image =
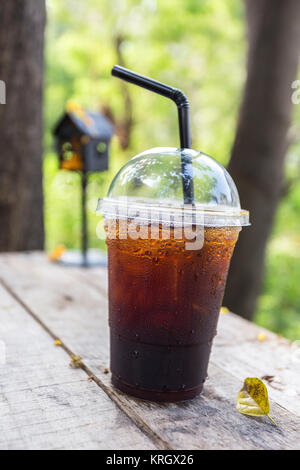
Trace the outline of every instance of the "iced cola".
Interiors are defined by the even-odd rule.
[[[168,237],[161,226],[158,239],[132,239],[120,233],[127,228],[118,224],[116,232],[111,238],[109,225],[106,226],[109,263],[109,321],[110,329],[112,382],[119,389],[139,398],[157,401],[173,401],[189,399],[200,393],[207,375],[207,368],[213,339],[216,334],[217,323],[231,257],[241,228],[237,227],[204,227],[204,242],[202,247],[195,250],[186,248],[186,239],[179,238],[175,228],[170,228]]]

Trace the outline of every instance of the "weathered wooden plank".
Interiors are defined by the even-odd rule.
[[[86,374],[80,369],[73,370],[69,367],[70,357],[60,348],[55,347],[52,339],[0,285],[0,339],[5,345],[7,363],[0,365],[0,449],[110,449],[155,448],[154,444],[119,410],[115,404],[94,382],[90,383]]]
[[[248,376],[269,377],[267,383],[269,390],[270,397],[283,407],[300,417],[300,373],[299,350],[287,340],[234,314],[220,315],[218,334],[214,342],[211,359],[212,363],[225,370],[240,380]],[[106,303],[107,285],[107,271],[101,267],[91,271],[76,269],[71,273],[75,278],[92,286],[103,295]],[[263,341],[259,340],[259,334],[264,333]]]
[[[276,334],[245,320],[238,316],[231,313],[219,316],[218,334],[214,341],[211,359],[212,363],[225,370],[240,380],[248,376],[269,377],[267,383],[269,390],[270,397],[280,405],[300,417],[300,370],[299,347]],[[107,271],[99,268],[94,270],[92,277],[88,271],[80,270],[74,271],[73,275],[99,290],[106,295],[107,277]],[[261,333],[265,334],[263,340],[258,340]],[[101,280],[101,285],[99,289],[99,280]]]
[[[297,354],[297,346],[273,333],[255,325],[235,315],[230,314],[228,315],[221,315],[219,326],[220,335],[217,335],[212,355],[212,361],[224,370],[229,372],[236,377],[246,377],[253,376],[262,377],[267,377],[266,383],[268,387],[270,397],[283,407],[300,417],[300,372],[299,349]],[[264,334],[263,342],[258,339],[260,334]]]
[[[0,263],[2,277],[36,314],[63,339],[66,344],[83,357],[86,364],[98,378],[104,388],[128,413],[133,412],[140,416],[154,432],[170,443],[171,448],[255,448],[276,449],[297,448],[299,444],[299,419],[276,403],[272,403],[272,413],[277,419],[279,425],[278,430],[264,420],[255,420],[238,414],[235,410],[235,398],[245,374],[235,377],[214,359],[209,371],[209,380],[201,397],[191,402],[182,404],[160,405],[134,400],[116,392],[111,388],[108,376],[103,373],[108,364],[107,326],[105,288],[102,275],[98,270],[86,272],[76,270],[67,270],[47,264],[39,254],[30,257],[23,255],[1,256]],[[222,324],[219,338],[223,338],[224,347],[231,336],[222,336]],[[230,358],[235,363],[239,361],[239,355]],[[227,318],[236,318],[228,315],[221,319],[223,324]],[[219,355],[223,354],[223,346],[219,345]],[[243,339],[243,331],[240,331],[241,347]],[[32,273],[29,278],[28,273],[29,264]]]

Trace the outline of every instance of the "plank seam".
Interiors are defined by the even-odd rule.
[[[85,273],[70,271],[69,270],[68,275],[76,281],[82,280],[83,282],[94,290],[96,290],[99,295],[107,302],[107,291],[104,289],[99,289],[99,285],[97,285],[85,275]],[[229,371],[225,368],[222,367],[211,358],[209,362],[220,370],[232,376],[233,378],[241,380],[241,377],[237,374]],[[274,398],[271,401],[279,407],[288,413],[297,418],[299,418],[299,414],[292,410],[290,410],[283,405],[279,404]],[[231,312],[227,315],[235,317],[234,319],[248,326],[249,321],[241,317],[236,318],[236,315]],[[254,324],[258,331],[262,330],[270,334],[270,331],[259,326]],[[255,341],[252,339],[248,339],[241,341],[241,344],[246,342],[248,343],[252,343]],[[276,334],[271,332],[275,338]],[[288,340],[285,341],[289,342]]]
[[[148,425],[130,405],[123,400],[121,395],[108,387],[98,378],[86,364],[82,361],[81,369],[95,382],[97,386],[103,390],[118,407],[137,427],[142,432],[151,440],[158,449],[167,450],[175,450],[172,446]],[[75,355],[71,349],[57,336],[52,331],[26,304],[11,288],[0,276],[0,283],[3,287],[24,310],[30,315],[32,319],[40,325],[54,341],[59,340],[61,343],[60,347],[71,357]]]

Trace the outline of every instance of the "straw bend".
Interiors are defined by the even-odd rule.
[[[133,84],[137,85],[150,91],[154,92],[172,100],[176,104],[178,111],[180,142],[181,149],[187,149],[191,148],[191,140],[189,116],[189,102],[183,91],[153,79],[137,73],[118,65],[115,65],[112,70],[112,75]],[[189,205],[194,202],[193,171],[191,156],[186,152],[182,152],[181,156],[183,184],[184,202]]]
[[[178,108],[189,108],[189,103],[188,99],[183,92],[179,89],[173,89],[174,91],[173,97],[171,98],[176,104]]]
[[[188,100],[184,93],[179,89],[175,88],[153,79],[137,73],[116,64],[112,69],[112,75],[116,77],[120,78],[130,83],[135,84],[139,86],[154,92],[171,99],[175,102],[178,107],[183,107],[188,108],[189,104]]]
[[[191,148],[190,124],[189,121],[189,101],[183,92],[179,89],[173,87],[153,79],[137,73],[116,64],[112,69],[112,75],[133,84],[137,85],[150,91],[154,92],[172,100],[176,105],[178,110],[179,126],[181,148]]]

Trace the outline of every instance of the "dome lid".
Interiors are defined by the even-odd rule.
[[[115,177],[110,187],[107,197],[103,199],[101,205],[104,216],[108,218],[113,216],[124,217],[137,217],[142,221],[149,222],[149,210],[152,210],[151,221],[160,222],[164,220],[169,220],[170,216],[178,219],[184,215],[189,214],[196,218],[197,222],[207,226],[242,226],[249,225],[249,215],[248,211],[241,210],[238,192],[233,180],[225,168],[209,156],[201,152],[190,149],[162,148],[153,148],[134,157],[124,165]],[[187,177],[183,172],[182,165],[183,154],[190,161],[192,170],[194,203],[189,205],[184,204],[183,180]]]

